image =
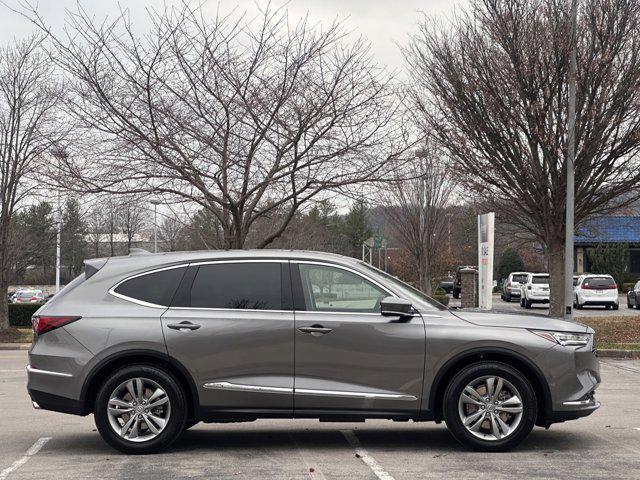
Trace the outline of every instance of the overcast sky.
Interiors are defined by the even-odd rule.
[[[327,24],[337,18],[344,20],[349,29],[368,38],[378,62],[394,69],[402,69],[403,63],[396,43],[405,43],[408,33],[415,31],[416,23],[422,11],[428,14],[446,18],[451,15],[456,7],[467,2],[464,0],[288,0],[272,0],[270,4],[276,7],[287,5],[290,18],[297,19],[308,13],[311,20]],[[65,9],[75,9],[78,2],[99,21],[107,16],[114,17],[117,13],[119,4],[130,10],[133,23],[140,28],[144,29],[147,7],[160,8],[164,5],[181,4],[182,0],[79,0],[32,0],[48,23],[57,30],[64,24]],[[4,43],[27,35],[33,31],[32,26],[24,19],[0,5],[0,41]],[[236,6],[242,11],[257,12],[256,4],[263,6],[270,2],[266,0],[204,0],[205,8],[213,13],[220,5],[221,11],[231,11]],[[19,0],[3,0],[8,4],[17,5]]]

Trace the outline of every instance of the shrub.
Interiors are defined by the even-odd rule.
[[[31,316],[43,305],[39,303],[35,304],[8,304],[9,322],[10,326],[17,327],[31,327]]]
[[[435,291],[435,292],[432,296],[432,298],[446,306],[446,305],[450,304],[449,303],[450,298],[442,288],[438,287]]]

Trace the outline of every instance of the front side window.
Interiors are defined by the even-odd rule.
[[[282,310],[282,279],[281,264],[276,262],[257,262],[255,263],[223,263],[200,265],[196,274],[191,288],[189,306],[196,308],[244,309],[259,310]]]
[[[306,310],[311,311],[340,312],[352,312],[375,313],[380,312],[380,301],[388,295],[385,291],[359,275],[342,269],[324,265],[304,264],[299,264],[299,268]]]
[[[138,276],[125,281],[118,285],[113,291],[117,294],[132,299],[155,305],[164,306],[169,306],[173,296],[187,267],[179,267],[154,272]]]

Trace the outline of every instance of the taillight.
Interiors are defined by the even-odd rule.
[[[509,282],[507,282],[506,285],[507,288],[511,287],[511,283]]]
[[[36,335],[40,335],[73,322],[82,318],[79,316],[32,316],[32,324],[33,330]]]

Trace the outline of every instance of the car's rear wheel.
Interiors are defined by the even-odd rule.
[[[531,300],[527,299],[525,299],[525,308],[527,309],[531,309],[532,305],[532,304]]]
[[[481,451],[506,451],[515,447],[527,436],[534,426],[537,413],[537,404],[535,394],[530,384],[522,374],[508,365],[497,362],[480,362],[466,367],[456,374],[449,384],[445,393],[443,407],[446,424],[452,435],[462,444],[471,449]]]
[[[107,379],[97,394],[94,414],[96,426],[104,440],[114,448],[125,453],[140,454],[154,453],[168,447],[179,435],[183,430],[186,418],[186,402],[185,395],[180,385],[172,375],[158,367],[147,365],[134,365],[118,370]]]
[[[619,309],[619,305],[617,304],[613,304],[612,308],[614,309],[612,310],[617,310]]]

